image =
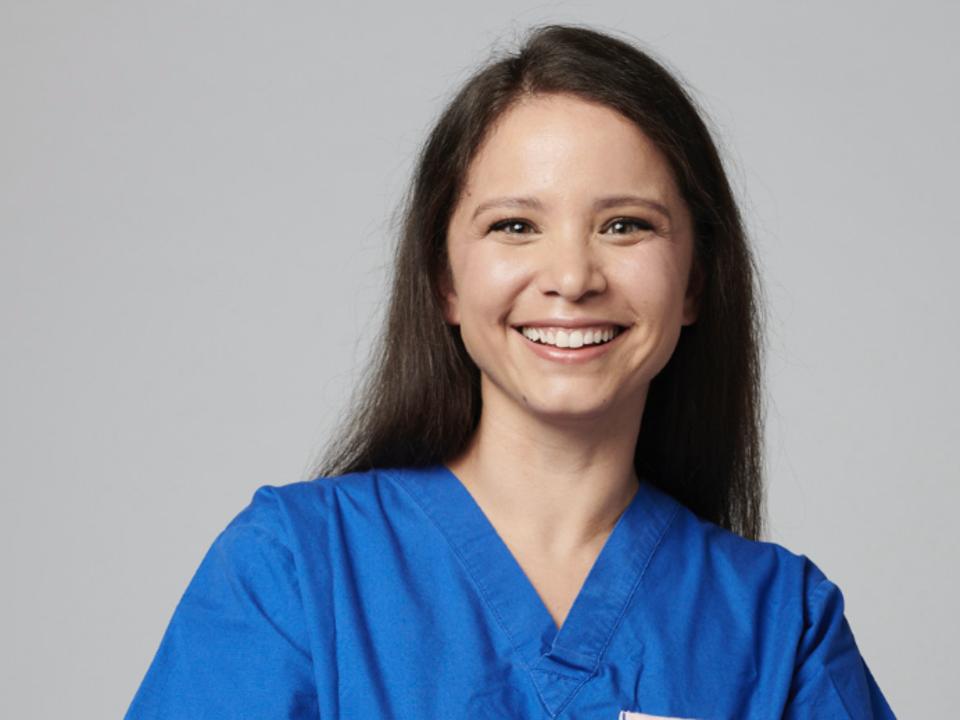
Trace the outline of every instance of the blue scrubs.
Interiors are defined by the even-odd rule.
[[[442,464],[423,469],[386,469],[261,488],[212,544],[180,601],[126,717],[130,720],[159,718],[498,719],[617,720],[623,711],[676,718],[759,720],[775,718],[860,719],[894,717],[858,649],[844,614],[843,594],[811,561],[774,543],[751,541],[704,521],[645,479],[614,527],[559,631],[531,583],[463,484]]]

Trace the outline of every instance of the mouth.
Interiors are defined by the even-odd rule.
[[[581,328],[513,326],[516,331],[531,342],[549,348],[567,351],[585,350],[606,345],[612,342],[628,328],[624,326],[612,324]]]

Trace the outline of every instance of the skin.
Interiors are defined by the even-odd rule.
[[[532,581],[559,626],[608,535],[637,490],[633,458],[649,384],[671,357],[682,327],[696,321],[698,276],[693,259],[692,220],[664,156],[632,122],[608,107],[567,95],[543,95],[524,100],[502,115],[473,159],[447,231],[449,272],[443,280],[446,322],[459,326],[466,349],[481,371],[482,413],[478,429],[464,453],[446,463],[473,496]],[[629,328],[605,354],[585,364],[563,364],[539,357],[513,326],[526,320],[589,317],[604,319]],[[600,196],[633,194],[663,205],[668,215],[634,201],[597,211],[593,202]],[[533,196],[543,208],[494,206],[473,217],[480,204],[501,196]]]

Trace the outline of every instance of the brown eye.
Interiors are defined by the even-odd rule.
[[[653,230],[654,228],[649,222],[631,218],[618,218],[611,223],[608,227],[608,229],[615,228],[619,229],[626,228],[633,228],[636,230]],[[627,233],[621,232],[614,232],[611,234],[626,234],[631,231],[627,229]]]
[[[515,219],[508,219],[495,223],[489,227],[489,231],[494,232],[504,232],[507,234],[526,234],[522,232],[515,232],[516,229],[523,226],[530,227],[526,221]]]

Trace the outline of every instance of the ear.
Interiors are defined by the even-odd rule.
[[[458,299],[453,286],[452,275],[448,266],[440,275],[438,282],[438,288],[440,292],[442,307],[442,313],[447,324],[454,325],[459,325],[460,321],[459,314]]]
[[[705,282],[704,272],[699,262],[695,257],[692,263],[690,274],[687,285],[687,292],[684,300],[682,325],[693,325],[699,314],[701,298]]]

